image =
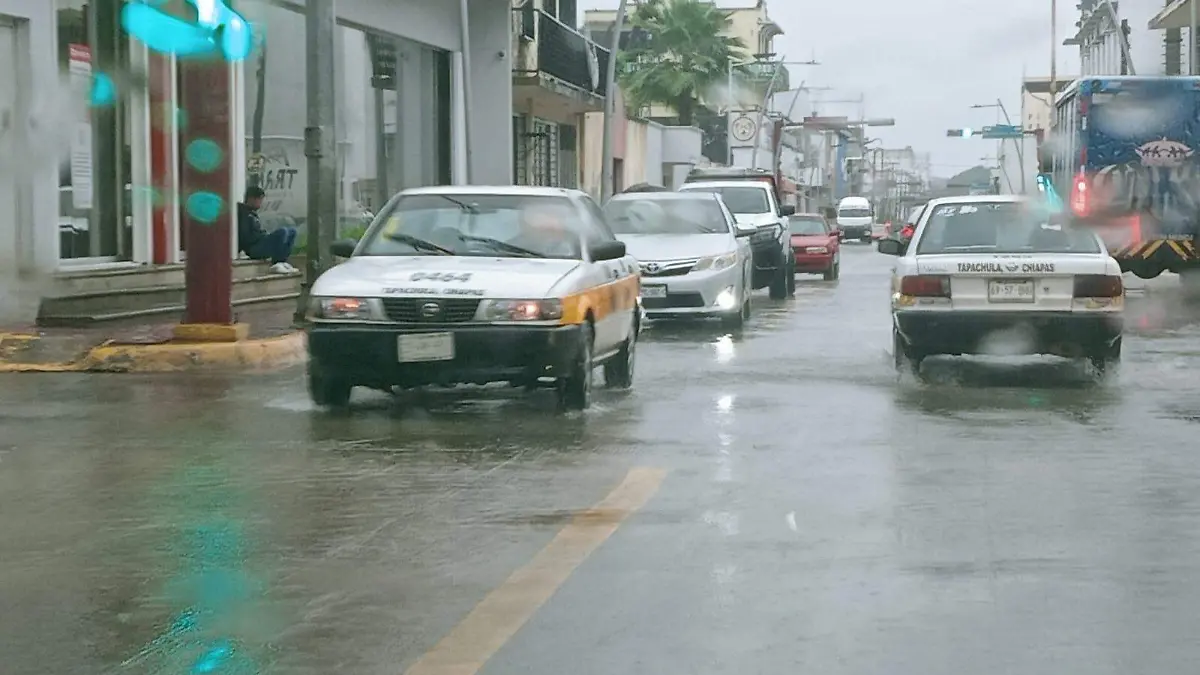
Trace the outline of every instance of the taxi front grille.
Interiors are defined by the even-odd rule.
[[[399,323],[461,323],[473,320],[481,300],[460,298],[383,298],[383,305],[386,316],[391,321]]]

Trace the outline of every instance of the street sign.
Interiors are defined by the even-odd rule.
[[[992,126],[985,126],[982,130],[982,137],[986,139],[995,139],[1020,138],[1024,135],[1022,127],[1012,125],[996,125]]]

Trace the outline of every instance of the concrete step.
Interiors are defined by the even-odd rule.
[[[186,295],[185,284],[180,283],[104,290],[95,290],[42,299],[38,322],[40,326],[81,327],[99,323],[172,314],[183,311]],[[238,307],[266,303],[294,300],[299,294],[302,275],[296,273],[285,275],[262,275],[234,279],[232,287],[232,303]]]
[[[181,285],[185,282],[185,266],[181,263],[166,265],[146,265],[105,269],[94,269],[59,273],[55,278],[55,297],[141,288]],[[237,280],[264,276],[268,274],[269,263],[259,261],[240,259],[233,262],[233,278]]]

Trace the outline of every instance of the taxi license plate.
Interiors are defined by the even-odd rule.
[[[1034,282],[1030,280],[1016,280],[1012,281],[1000,280],[989,280],[988,285],[988,301],[994,303],[1034,303]]]
[[[643,298],[665,298],[667,295],[667,288],[664,286],[642,286],[641,293]]]
[[[397,340],[398,360],[403,363],[442,361],[452,360],[455,355],[454,337],[452,333],[423,333],[425,334],[400,335]]]

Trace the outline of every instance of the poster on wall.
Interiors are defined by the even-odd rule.
[[[81,104],[82,111],[81,118],[75,121],[70,147],[70,177],[72,192],[72,203],[74,208],[83,210],[92,208],[93,200],[93,174],[92,129],[88,107]],[[92,77],[92,67],[91,50],[87,45],[68,44],[69,66],[68,72],[74,101],[85,102],[89,100]]]

